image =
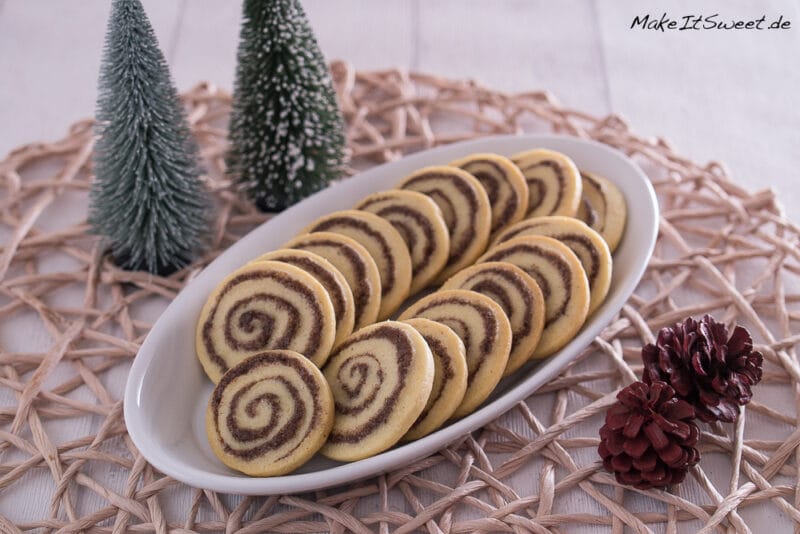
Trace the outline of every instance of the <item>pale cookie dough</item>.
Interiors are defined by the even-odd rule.
[[[377,265],[367,250],[355,240],[340,234],[325,232],[319,232],[296,237],[283,246],[288,249],[305,250],[316,254],[324,258],[340,271],[346,280],[353,295],[355,309],[354,330],[373,323],[377,320],[381,298],[381,286],[380,275]]]
[[[465,347],[460,337],[449,327],[441,323],[422,318],[404,320],[423,335],[433,355],[435,368],[433,386],[427,404],[417,420],[402,439],[406,441],[418,439],[438,429],[450,418],[462,401],[466,390],[468,374]]]
[[[616,249],[624,232],[627,215],[626,202],[621,192],[615,184],[603,177],[586,171],[581,171],[583,190],[581,202],[576,216],[585,222],[605,239],[612,254]]]
[[[511,326],[501,307],[490,298],[476,292],[465,290],[440,290],[425,297],[411,305],[401,316],[400,320],[422,317],[442,323],[451,328],[464,342],[468,368],[468,383],[464,398],[452,417],[457,418],[467,415],[476,409],[491,393],[503,375],[511,348]]]
[[[462,289],[474,291],[489,297],[500,305],[509,320],[512,330],[512,342],[510,354],[503,376],[507,376],[515,371],[531,359],[538,344],[544,327],[545,313],[544,297],[538,285],[534,279],[517,266],[502,262],[488,262],[474,265],[463,270],[452,277],[443,285],[441,289]]]
[[[333,393],[336,410],[334,425],[327,442],[320,451],[324,455],[337,461],[354,461],[375,455],[391,447],[405,435],[424,409],[432,388],[434,376],[434,361],[431,351],[422,335],[410,325],[393,321],[384,321],[357,331],[340,346],[323,371]]]
[[[450,232],[450,246],[448,262],[435,281],[441,283],[462,268],[473,263],[488,245],[491,228],[491,209],[487,194],[478,180],[467,172],[452,166],[433,166],[418,170],[401,181],[397,188],[415,191],[428,195],[439,207]]]
[[[582,192],[582,184],[579,172],[573,161],[564,154],[546,149],[535,149],[515,155],[511,159],[520,169],[524,175],[529,188],[529,203],[527,216],[557,215],[576,216]]]
[[[532,358],[538,359],[549,356],[571,341],[583,325],[588,313],[590,295],[588,281],[579,259],[571,249],[553,238],[541,236],[523,236],[514,238],[490,249],[478,262],[507,262],[518,266],[535,279],[542,291],[545,301],[545,326],[539,343]]]
[[[532,235],[541,235],[551,237],[560,241],[568,246],[578,257],[586,273],[590,288],[589,316],[602,304],[610,288],[612,273],[612,257],[608,246],[604,239],[594,230],[576,218],[560,216],[544,216],[527,219],[514,225],[499,235],[495,245],[519,236]]]
[[[412,277],[410,293],[414,294],[429,285],[445,266],[449,255],[450,243],[448,228],[436,203],[427,196],[418,192],[394,189],[371,194],[357,204],[356,209],[370,212],[387,220],[401,234],[409,250],[412,264]]]
[[[265,261],[245,265],[225,278],[209,297],[201,312],[196,331],[196,353],[209,378],[216,383],[226,371],[247,357],[268,349],[290,349],[302,354],[319,367],[325,363],[333,346],[335,335],[335,317],[332,303],[325,288],[310,274],[294,266],[274,261]]]
[[[336,321],[336,332],[334,346],[336,346],[352,333],[354,328],[355,308],[352,292],[344,275],[329,262],[319,255],[303,250],[281,249],[264,254],[253,261],[277,261],[290,264],[307,272],[320,282],[327,291],[333,305]]]
[[[489,199],[492,211],[492,221],[491,232],[494,233],[524,218],[528,210],[529,196],[529,188],[521,171],[511,160],[501,155],[489,153],[477,153],[450,163],[450,165],[458,167],[472,174],[482,185],[486,191]]]
[[[368,250],[378,267],[381,283],[381,303],[378,315],[379,320],[387,318],[395,311],[409,295],[412,275],[411,258],[407,247],[401,235],[389,222],[374,214],[356,210],[342,210],[323,216],[307,227],[302,233],[329,232],[342,234],[355,240],[361,244]]]
[[[274,476],[290,473],[311,458],[325,442],[333,425],[334,415],[334,403],[331,391],[320,370],[301,354],[288,350],[270,350],[250,356],[225,373],[213,391],[206,412],[206,432],[212,451],[228,467],[253,476]]]

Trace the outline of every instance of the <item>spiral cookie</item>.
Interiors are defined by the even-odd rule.
[[[627,213],[626,202],[620,190],[610,181],[598,175],[589,172],[581,171],[583,191],[580,205],[576,216],[585,222],[605,239],[611,252],[616,250],[624,231]]]
[[[442,323],[451,328],[464,341],[468,370],[468,383],[464,398],[454,413],[453,418],[461,417],[470,413],[488,397],[501,378],[506,366],[511,346],[511,326],[501,307],[490,298],[476,292],[464,290],[440,290],[425,297],[411,305],[401,316],[400,320],[422,317]]]
[[[333,425],[334,415],[334,403],[331,391],[320,370],[302,355],[290,350],[268,350],[248,357],[223,375],[213,392],[206,413],[206,430],[209,443],[216,456],[229,467],[253,476],[274,476],[288,473],[305,463],[325,442]]]
[[[355,329],[374,323],[377,319],[380,307],[381,293],[380,273],[376,264],[367,250],[356,241],[343,235],[327,232],[312,233],[296,237],[283,246],[288,249],[305,250],[316,254],[331,263],[344,277],[352,293],[355,307],[354,325]]]
[[[323,371],[333,393],[336,413],[333,428],[326,443],[320,451],[324,455],[338,461],[352,461],[375,455],[389,448],[403,437],[422,412],[430,395],[434,377],[434,363],[432,353],[422,335],[409,325],[393,321],[386,321],[369,326],[357,331],[340,346]]]
[[[389,222],[374,214],[356,210],[342,210],[322,217],[307,227],[304,233],[325,232],[338,233],[352,238],[360,243],[368,250],[378,267],[381,283],[381,303],[377,319],[384,319],[391,315],[409,295],[412,271],[410,254],[402,236]]]
[[[528,186],[520,169],[508,158],[496,154],[486,153],[478,153],[453,162],[449,165],[458,167],[472,174],[481,184],[487,192],[492,212],[491,233],[495,232],[522,219],[526,214],[528,209],[529,195]]]
[[[569,247],[578,257],[586,273],[590,289],[590,297],[589,314],[593,313],[602,303],[610,288],[612,269],[612,257],[606,242],[599,234],[577,219],[563,216],[544,216],[527,219],[514,225],[499,235],[496,243],[501,243],[518,236],[533,235],[541,235],[551,237],[560,241]]]
[[[324,286],[332,302],[336,321],[336,330],[334,346],[338,345],[345,338],[352,333],[354,327],[355,307],[352,292],[344,276],[329,262],[317,254],[303,250],[282,249],[264,254],[253,261],[277,261],[290,264],[303,270],[310,274]]]
[[[212,293],[202,309],[196,332],[196,350],[198,358],[210,379],[216,383],[227,370],[248,356],[269,349],[290,349],[301,353],[320,367],[327,359],[335,339],[335,318],[333,306],[326,290],[313,276],[298,268],[281,262],[265,261],[248,264],[228,276]]]
[[[488,196],[478,180],[465,171],[452,166],[435,166],[421,169],[401,181],[397,188],[415,191],[426,194],[439,206],[450,233],[450,247],[448,261],[444,269],[436,279],[441,283],[462,268],[473,263],[476,258],[484,251],[488,243],[491,227],[491,211]]]
[[[489,297],[501,306],[510,323],[512,331],[512,343],[508,360],[503,376],[507,376],[518,369],[532,357],[543,331],[545,315],[544,297],[536,281],[518,267],[509,263],[489,262],[475,265],[461,271],[448,280],[441,289],[461,289],[474,291]]]
[[[543,358],[552,354],[569,342],[580,329],[587,317],[590,295],[587,278],[579,259],[566,245],[550,237],[538,236],[521,236],[495,246],[479,259],[477,263],[490,262],[507,262],[516,265],[534,278],[542,291],[545,301],[545,325],[538,345],[532,358]]]
[[[450,247],[448,230],[439,208],[434,201],[425,195],[416,192],[394,189],[371,194],[356,205],[356,209],[372,213],[390,222],[403,238],[411,255],[412,268],[411,295],[428,286],[444,267],[447,261]]]
[[[575,216],[581,197],[582,185],[578,169],[570,158],[561,153],[545,149],[535,149],[515,155],[511,159],[521,169],[529,188],[529,203],[527,216],[558,215]]]
[[[425,408],[415,423],[402,439],[406,441],[418,439],[437,429],[450,418],[463,399],[466,390],[468,373],[464,344],[452,329],[441,323],[422,318],[416,318],[403,321],[416,329],[424,338],[433,354],[435,370],[432,390]]]

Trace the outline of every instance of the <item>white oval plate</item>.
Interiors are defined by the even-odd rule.
[[[160,471],[192,486],[229,493],[257,495],[297,493],[351,482],[397,468],[433,453],[500,416],[554,377],[584,349],[621,308],[638,284],[654,247],[658,225],[658,206],[650,181],[635,164],[619,152],[601,144],[571,137],[527,135],[490,137],[434,148],[369,170],[335,184],[278,215],[245,236],[214,261],[175,298],[151,330],[134,361],[125,390],[124,414],[129,434],[145,458]],[[491,397],[476,412],[419,440],[396,447],[371,458],[344,464],[317,456],[291,475],[268,478],[252,478],[227,468],[213,454],[206,440],[204,413],[213,385],[206,377],[194,353],[194,333],[200,310],[213,288],[230,272],[265,252],[276,249],[320,215],[351,207],[366,194],[394,187],[406,174],[428,165],[444,164],[478,151],[510,155],[539,146],[568,154],[581,169],[598,173],[613,181],[626,197],[629,211],[626,232],[615,253],[612,286],[605,302],[570,343],[552,357],[540,363],[532,363],[501,382]]]

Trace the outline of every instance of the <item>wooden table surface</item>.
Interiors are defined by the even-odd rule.
[[[547,89],[566,105],[597,115],[616,113],[625,118],[636,132],[664,137],[682,153],[700,162],[715,160],[725,162],[733,179],[751,190],[776,188],[790,218],[800,222],[800,183],[796,170],[800,161],[800,3],[790,0],[670,2],[666,14],[676,20],[685,15],[718,15],[718,20],[743,19],[790,20],[789,30],[741,30],[667,31],[630,29],[634,17],[649,14],[659,19],[665,11],[664,2],[633,0],[563,0],[556,2],[537,0],[303,0],[326,57],[348,60],[361,69],[401,67],[458,78],[473,78],[484,85],[511,91]],[[21,143],[59,138],[71,122],[93,114],[97,78],[109,6],[108,0],[55,1],[0,0],[0,156]],[[203,79],[228,88],[232,86],[241,3],[221,0],[143,0],[179,88],[186,89]],[[3,499],[0,493],[0,513],[11,518],[39,517],[47,512],[47,499]],[[776,518],[748,509],[755,532]]]

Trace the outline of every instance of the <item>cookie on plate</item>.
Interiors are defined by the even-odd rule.
[[[604,239],[594,230],[576,218],[560,216],[544,216],[526,219],[510,227],[498,236],[496,243],[501,243],[518,236],[531,235],[541,235],[551,237],[560,241],[568,246],[578,257],[587,275],[591,293],[589,311],[590,315],[602,304],[610,288],[612,272],[612,257],[608,246]]]
[[[559,152],[540,148],[517,154],[510,159],[519,167],[525,177],[529,190],[529,203],[527,217],[547,215],[560,215],[573,216],[577,213],[582,191],[582,184],[579,172],[573,161],[567,156]]]
[[[327,442],[320,451],[324,455],[337,461],[354,461],[375,455],[391,447],[403,437],[422,412],[431,392],[434,376],[434,363],[431,351],[422,335],[410,325],[393,321],[385,321],[358,330],[342,344],[322,371],[331,388],[335,402],[335,421]]]
[[[321,256],[305,250],[281,249],[261,255],[253,261],[277,261],[290,264],[307,272],[320,282],[327,291],[333,305],[336,322],[336,332],[334,346],[340,343],[354,330],[355,308],[353,296],[347,281],[340,271]]]
[[[489,199],[492,211],[492,221],[491,232],[494,233],[524,218],[528,210],[529,196],[528,186],[520,169],[509,159],[501,155],[489,153],[477,153],[450,163],[472,174],[482,185],[486,191]]]
[[[209,443],[216,456],[229,467],[253,476],[274,476],[289,473],[309,460],[326,441],[332,427],[334,418],[334,405],[332,393],[320,370],[301,354],[288,350],[268,350],[250,356],[226,372],[213,390],[206,412],[206,430]]]
[[[373,323],[377,320],[381,298],[381,286],[380,275],[377,265],[367,250],[355,240],[340,234],[325,232],[317,232],[296,237],[283,246],[288,249],[305,250],[316,254],[326,259],[344,276],[352,293],[355,307],[354,330]]]
[[[450,233],[450,245],[448,261],[445,267],[436,279],[437,283],[442,283],[453,274],[464,267],[473,263],[478,256],[483,252],[488,244],[491,230],[491,209],[488,197],[483,187],[477,179],[464,170],[450,166],[432,166],[418,170],[401,181],[397,188],[423,193],[428,196],[439,206]]]
[[[590,292],[586,274],[578,258],[572,250],[564,244],[552,238],[543,236],[520,236],[493,247],[479,259],[477,263],[490,262],[507,262],[518,266],[535,280],[542,291],[545,301],[545,324],[539,343],[533,355],[535,359],[544,358],[554,353],[572,340],[584,323],[589,310]]]
[[[512,331],[512,343],[508,361],[503,376],[507,376],[515,371],[531,359],[538,344],[543,330],[545,313],[544,297],[536,281],[521,269],[513,264],[502,262],[488,262],[474,265],[463,270],[452,277],[443,285],[441,289],[463,289],[478,292],[490,298],[500,305],[509,320]]]
[[[414,294],[428,286],[445,266],[449,255],[450,241],[448,229],[437,204],[427,196],[413,191],[394,189],[371,194],[357,204],[356,209],[370,212],[387,220],[402,236],[410,253],[412,265],[412,277],[410,293]]]
[[[389,222],[374,214],[357,210],[341,210],[321,217],[307,227],[302,233],[328,232],[341,234],[356,240],[367,249],[378,267],[381,283],[381,302],[378,316],[379,320],[389,317],[409,295],[412,275],[411,258],[407,247],[401,235]]]
[[[463,400],[453,414],[454,418],[462,417],[474,411],[491,393],[501,378],[506,367],[511,347],[512,332],[510,324],[501,307],[490,298],[473,291],[456,289],[437,291],[417,301],[404,311],[399,320],[424,318],[445,324],[452,329],[462,340],[465,346],[468,371],[468,384]]]
[[[582,185],[582,199],[576,216],[585,222],[605,239],[612,254],[616,249],[624,232],[627,215],[627,207],[624,197],[615,184],[603,177],[593,173],[581,171]]]
[[[295,266],[273,261],[264,261],[245,265],[225,278],[210,295],[201,312],[197,327],[195,344],[197,356],[210,379],[216,383],[226,371],[247,357],[268,349],[286,349],[298,351],[319,367],[327,360],[335,339],[335,315],[331,300],[326,290],[313,276]]]
[[[465,348],[462,340],[452,329],[441,323],[422,318],[415,318],[403,321],[413,327],[422,335],[432,352],[435,370],[432,390],[425,408],[416,421],[402,439],[408,441],[420,438],[436,430],[449,419],[461,403],[466,392],[468,373]]]

